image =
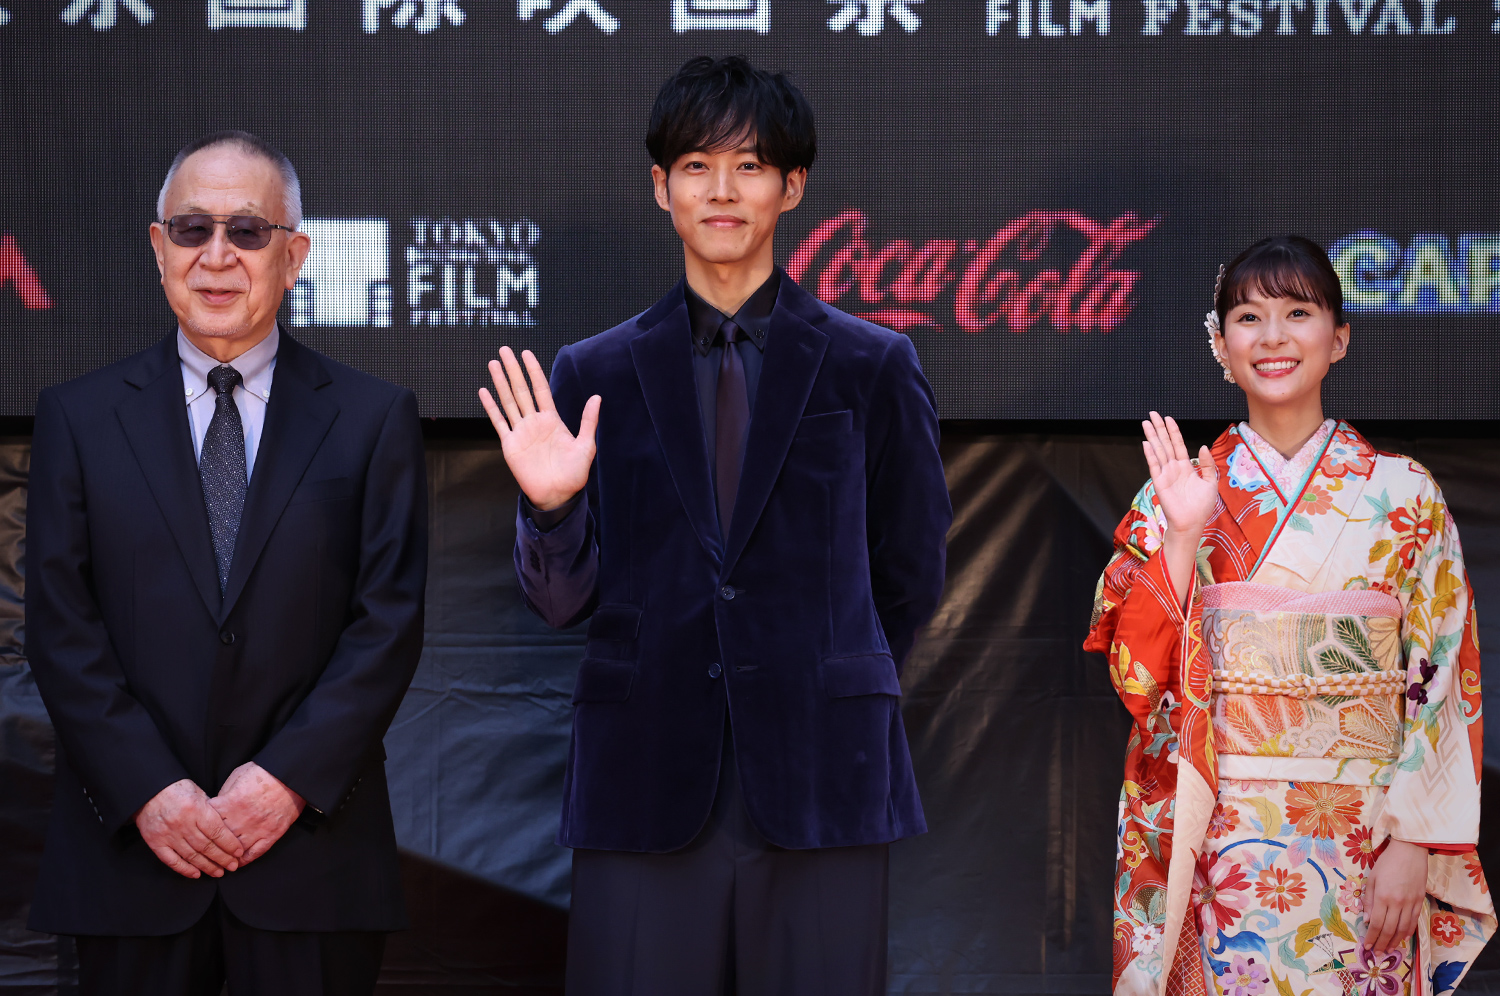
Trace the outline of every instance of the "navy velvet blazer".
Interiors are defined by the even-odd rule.
[[[227,593],[222,599],[184,398],[175,334],[140,354],[41,393],[37,406],[28,497],[25,650],[57,734],[56,792],[30,927],[65,934],[164,935],[190,928],[219,894],[229,910],[251,927],[278,930],[391,930],[406,925],[381,739],[405,692],[421,651],[426,558],[425,471],[420,426],[412,393],[340,365],[296,343],[283,329],[263,432],[241,522]],[[163,787],[187,777],[213,796],[234,767],[253,759],[326,815],[307,811],[263,857],[221,879],[181,877],[148,851],[132,816]]]
[[[899,708],[901,663],[939,600],[951,512],[940,456],[935,402],[909,339],[825,306],[784,275],[765,346],[764,361],[731,528],[721,537],[692,370],[689,318],[681,283],[650,310],[604,333],[562,349],[554,363],[551,385],[561,416],[575,432],[588,396],[603,396],[597,457],[583,500],[563,522],[544,534],[521,514],[515,561],[529,604],[552,626],[566,626],[592,615],[577,687],[559,842],[574,847],[662,853],[687,845],[705,825],[716,790],[727,705],[744,802],[755,826],[773,844],[794,849],[885,843],[926,830]]]

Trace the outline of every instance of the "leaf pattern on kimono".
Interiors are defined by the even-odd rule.
[[[1244,745],[1253,748],[1262,742],[1263,735],[1242,696],[1232,696],[1225,702],[1225,722],[1241,739]]]
[[[1255,810],[1262,826],[1262,832],[1265,838],[1270,839],[1277,835],[1283,822],[1280,807],[1265,796],[1258,796],[1245,799]]]
[[[1320,910],[1323,922],[1333,934],[1349,942],[1356,942],[1356,938],[1347,924],[1343,919],[1336,903],[1336,890],[1330,889],[1323,897]]]
[[[1313,940],[1324,932],[1324,925],[1321,919],[1314,919],[1303,924],[1296,930],[1295,953],[1298,959],[1305,955],[1313,946]]]
[[[1439,617],[1458,604],[1458,593],[1463,585],[1463,580],[1451,572],[1453,560],[1444,560],[1438,567],[1434,584],[1434,599],[1430,610],[1434,617]]]
[[[1397,738],[1395,729],[1367,704],[1362,703],[1342,710],[1339,716],[1339,727],[1342,734],[1371,746],[1385,747]]]
[[[1339,617],[1334,624],[1335,633],[1342,644],[1354,653],[1365,666],[1366,670],[1379,671],[1381,667],[1367,638],[1355,619],[1348,617]]]
[[[1340,675],[1365,673],[1366,669],[1342,651],[1335,647],[1326,647],[1318,654],[1318,661],[1327,673]]]

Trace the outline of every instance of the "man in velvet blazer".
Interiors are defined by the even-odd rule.
[[[557,628],[591,618],[579,673],[559,841],[575,849],[568,985],[570,993],[738,994],[884,993],[887,843],[926,830],[899,708],[901,664],[941,595],[950,510],[939,453],[935,403],[909,340],[820,303],[770,261],[774,219],[799,200],[813,148],[811,113],[797,88],[735,59],[690,61],[663,89],[651,125],[658,199],[684,237],[687,277],[645,313],[558,353],[549,388],[530,354],[531,391],[508,348],[492,367],[499,404],[484,396],[523,492],[514,562],[530,605]]]
[[[40,394],[28,497],[26,651],[57,734],[56,794],[30,926],[77,937],[83,993],[158,996],[218,996],[227,978],[232,993],[367,995],[374,988],[385,932],[406,926],[381,742],[421,654],[426,537],[424,456],[413,394],[322,357],[275,327],[276,307],[308,249],[285,158],[252,135],[211,135],[180,154],[163,191],[164,220],[152,228],[164,284],[181,327],[144,352]]]

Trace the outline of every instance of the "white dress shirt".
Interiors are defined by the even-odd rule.
[[[271,390],[280,331],[274,328],[267,337],[228,363],[240,373],[242,380],[233,395],[240,414],[245,437],[247,481],[253,471]],[[194,346],[179,327],[177,342],[189,419],[196,459],[201,458],[201,450],[206,433],[215,411],[216,393],[207,380],[210,370],[222,364]]]

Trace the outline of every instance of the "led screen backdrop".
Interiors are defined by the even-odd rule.
[[[506,341],[543,355],[641,312],[679,276],[680,250],[667,218],[651,201],[642,135],[655,88],[688,55],[739,51],[800,81],[818,112],[821,152],[804,204],[783,222],[778,255],[800,282],[832,303],[913,337],[948,418],[1134,418],[1150,407],[1201,418],[1236,415],[1241,400],[1211,365],[1202,324],[1218,263],[1258,236],[1292,229],[1330,245],[1344,275],[1355,331],[1350,359],[1333,374],[1329,409],[1347,417],[1500,418],[1496,340],[1500,322],[1500,4],[1496,0],[0,0],[0,413],[27,414],[39,388],[129,353],[171,330],[145,234],[163,172],[178,146],[209,129],[246,127],[283,146],[301,170],[313,255],[283,314],[293,334],[345,361],[416,389],[427,416],[475,416],[484,360]]]

